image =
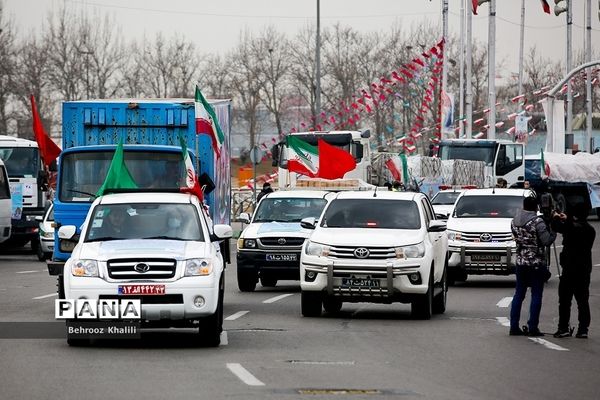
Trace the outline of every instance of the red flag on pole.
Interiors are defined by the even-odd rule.
[[[477,14],[477,10],[479,3],[478,5],[478,0],[472,0],[472,11],[474,15],[479,15]]]
[[[548,0],[541,0],[542,6],[545,13],[550,14],[551,14],[551,11],[550,6],[547,1]],[[477,0],[473,0],[475,1]]]
[[[32,111],[33,131],[39,148],[40,154],[45,165],[49,167],[52,162],[59,156],[61,150],[47,134],[42,124],[33,95],[30,96]]]

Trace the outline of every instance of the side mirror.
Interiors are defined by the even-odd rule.
[[[316,227],[316,219],[313,217],[308,217],[301,220],[300,224],[302,228],[307,229],[314,230]]]
[[[446,231],[447,227],[446,222],[442,221],[432,220],[434,221],[431,221],[428,228],[428,232],[442,232]]]
[[[449,216],[448,214],[441,214],[437,213],[436,214],[435,213],[436,219],[441,220],[446,220],[450,217]]]
[[[368,129],[367,129],[362,132],[361,133],[361,138],[370,138],[371,134],[370,130]]]
[[[238,217],[238,221],[248,224],[250,223],[250,217],[248,213],[242,212]]]
[[[60,226],[58,233],[58,237],[61,239],[66,240],[72,240],[76,234],[77,229],[76,226],[70,225]]]
[[[222,240],[229,239],[233,236],[232,227],[228,225],[218,224],[213,226],[214,234],[214,235],[217,240]]]
[[[363,158],[363,154],[364,148],[362,144],[358,144],[356,147],[356,159],[361,159]]]
[[[44,221],[43,220],[43,216],[35,216],[35,221],[40,222]]]

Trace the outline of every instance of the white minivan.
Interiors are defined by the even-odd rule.
[[[0,243],[3,242],[9,238],[11,233],[11,217],[12,211],[11,196],[10,192],[8,175],[3,161],[0,158]]]

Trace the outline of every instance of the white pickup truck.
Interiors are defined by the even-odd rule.
[[[436,220],[432,207],[427,197],[421,193],[378,191],[338,192],[325,209],[320,219],[308,218],[302,221],[302,227],[315,230],[303,246],[300,265],[302,315],[309,317],[320,316],[323,306],[327,312],[339,312],[344,302],[411,303],[414,318],[429,319],[433,313],[444,313],[446,306],[447,285],[446,262],[447,243],[445,222]]]
[[[115,300],[137,299],[141,301],[142,327],[197,327],[202,345],[219,346],[223,317],[224,268],[223,258],[219,248],[219,241],[232,237],[231,227],[227,225],[212,225],[198,199],[190,194],[168,193],[124,193],[102,196],[95,200],[90,209],[73,252],[64,267],[65,299]],[[58,234],[62,240],[75,240],[76,227],[65,225],[60,227]],[[78,338],[68,344],[80,343]]]

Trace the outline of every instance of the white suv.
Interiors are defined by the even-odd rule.
[[[218,242],[232,237],[231,227],[227,225],[212,225],[197,198],[189,194],[169,193],[128,193],[102,196],[94,201],[85,220],[78,243],[64,268],[65,299],[140,299],[142,310],[142,327],[198,327],[202,343],[211,346],[219,346],[223,315],[224,265]],[[73,240],[76,226],[61,226],[58,234],[61,239]]]
[[[320,221],[310,218],[302,220],[302,226],[315,231],[304,245],[301,257],[301,307],[303,316],[320,316],[323,306],[328,313],[340,311],[343,302],[411,303],[413,317],[429,319],[433,313],[444,313],[446,306],[447,285],[446,280],[446,263],[447,241],[444,222],[436,220],[432,207],[427,197],[420,192],[339,192],[325,209]]]
[[[449,218],[447,224],[449,259],[449,276],[450,284],[458,280],[462,281],[466,280],[469,274],[477,274],[508,275],[514,273],[515,267],[515,254],[516,246],[511,231],[511,222],[518,210],[522,208],[523,198],[535,195],[530,189],[470,189],[460,195],[455,204],[453,212]]]

